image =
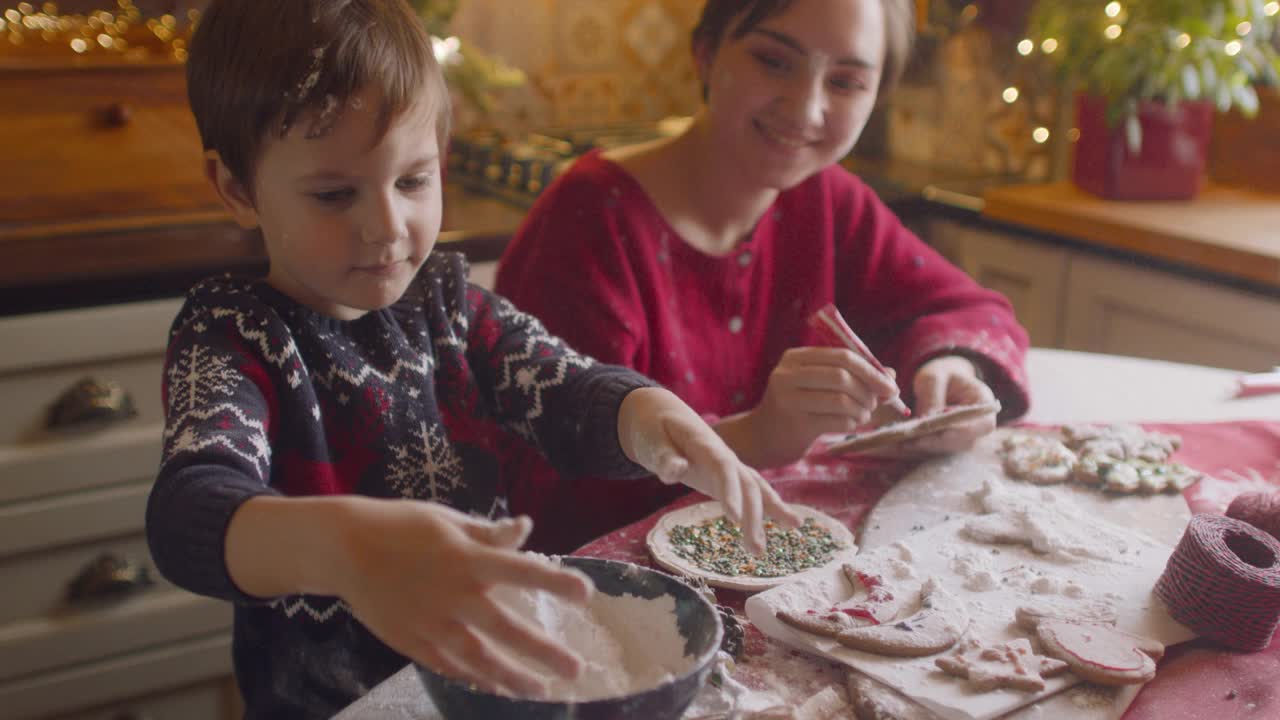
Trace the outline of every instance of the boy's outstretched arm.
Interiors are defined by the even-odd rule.
[[[627,456],[668,484],[681,483],[723,502],[729,518],[741,526],[746,549],[758,554],[765,549],[764,519],[767,515],[789,527],[799,526],[800,519],[780,498],[776,492],[758,472],[741,461],[715,431],[696,413],[674,394],[662,388],[650,387],[631,391],[622,402],[618,416],[618,439]]]
[[[373,634],[401,654],[452,678],[523,697],[538,697],[546,693],[545,681],[530,671],[521,656],[538,659],[567,678],[578,676],[583,660],[492,598],[489,591],[499,583],[544,590],[580,605],[594,592],[586,576],[518,552],[532,527],[527,517],[491,522],[431,502],[366,498],[353,496],[304,498],[260,496],[244,502],[232,517],[225,539],[227,569],[236,585],[246,594],[267,597],[304,593],[342,597],[353,613]]]

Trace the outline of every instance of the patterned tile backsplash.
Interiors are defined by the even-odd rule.
[[[690,54],[689,34],[702,5],[700,0],[464,0],[450,29],[470,43],[524,70],[529,78],[525,87],[501,92],[502,123],[528,127],[587,127],[653,120],[672,115],[689,114],[697,108],[698,90]]]

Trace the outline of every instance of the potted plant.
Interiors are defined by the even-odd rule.
[[[1029,20],[1029,37],[1022,41],[1019,52],[1039,55],[1056,67],[1062,81],[1076,91],[1076,126],[1078,130],[1072,176],[1077,186],[1106,198],[1127,200],[1186,199],[1194,196],[1202,186],[1214,112],[1237,110],[1250,118],[1258,111],[1259,101],[1255,83],[1280,81],[1280,59],[1274,41],[1280,17],[1280,0],[1037,0]]]

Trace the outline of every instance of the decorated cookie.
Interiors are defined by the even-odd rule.
[[[1037,484],[1056,484],[1070,479],[1076,463],[1076,455],[1061,442],[1049,436],[1035,433],[1016,433],[1007,437],[1002,444],[1001,453],[1005,473],[1013,478]]]
[[[1142,684],[1152,679],[1156,671],[1155,661],[1163,656],[1164,646],[1157,641],[1123,632],[1110,627],[1057,620],[1044,620],[1038,624],[1037,633],[1046,654],[1066,662],[1073,673],[1086,680],[1107,685]]]
[[[984,416],[997,414],[1002,407],[996,400],[986,403],[957,406],[929,415],[891,423],[869,430],[851,434],[841,441],[828,447],[826,452],[839,455],[866,452],[893,447],[907,441],[924,437]]]
[[[781,621],[794,628],[829,638],[836,638],[842,631],[866,625],[879,625],[895,618],[904,603],[901,593],[894,593],[885,583],[881,575],[861,572],[853,564],[845,563],[842,567],[842,574],[848,582],[854,594],[853,598],[836,604],[825,610],[811,609],[802,611],[778,610],[774,615]]]
[[[890,623],[854,628],[840,632],[835,640],[850,648],[883,655],[917,657],[940,652],[954,645],[969,625],[969,616],[963,602],[941,587],[936,580],[931,578],[921,587],[921,607],[915,614]]]
[[[845,563],[842,567],[842,573],[856,593],[860,589],[865,589],[865,594],[856,603],[848,604],[841,608],[847,614],[867,620],[870,624],[878,625],[895,619],[902,607],[905,599],[901,593],[895,593],[885,583],[883,577],[877,574],[861,572],[853,564]]]
[[[1090,455],[1098,457],[1108,457],[1118,460],[1143,460],[1149,462],[1164,462],[1181,447],[1181,439],[1175,435],[1146,431],[1137,425],[1065,425],[1062,431],[1065,444],[1080,455]]]
[[[985,692],[1001,688],[1007,688],[1037,693],[1045,688],[1045,679],[1065,672],[1068,666],[1066,662],[1034,653],[1028,640],[1024,638],[988,646],[973,638],[967,638],[951,653],[935,660],[935,664],[947,674],[966,679],[974,689]]]
[[[842,632],[857,627],[866,622],[857,620],[851,615],[838,609],[833,609],[823,612],[811,609],[803,611],[779,610],[774,613],[777,619],[790,626],[799,630],[817,635],[834,639]]]
[[[1127,494],[1135,493],[1148,494],[1180,492],[1204,477],[1201,473],[1179,463],[1146,461],[1138,459],[1118,460],[1108,457],[1086,455],[1080,457],[1073,475],[1078,482],[1100,488],[1109,492]]]
[[[1079,600],[1043,598],[1020,605],[1015,612],[1015,623],[1025,631],[1035,633],[1042,621],[1071,621],[1108,626],[1114,625],[1118,618],[1118,613],[1111,604],[1097,600]]]

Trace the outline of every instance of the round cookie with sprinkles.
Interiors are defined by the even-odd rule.
[[[845,555],[856,550],[852,533],[842,522],[811,507],[791,505],[804,520],[803,525],[795,530],[788,530],[770,523],[766,523],[766,552],[759,557],[751,555],[742,545],[740,529],[725,518],[723,506],[718,502],[707,502],[675,510],[663,516],[647,536],[647,547],[656,564],[671,572],[705,580],[710,586],[743,591],[760,591],[779,585],[795,574],[832,562],[839,555]]]

